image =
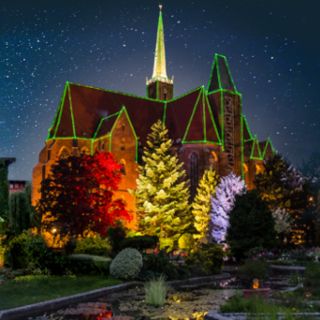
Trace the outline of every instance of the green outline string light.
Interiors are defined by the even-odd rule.
[[[201,91],[202,93],[202,104],[203,120],[202,118],[203,122],[203,134],[205,142],[207,140],[206,131],[206,109],[204,100],[205,100],[204,96],[205,96],[204,88],[203,86]]]
[[[137,163],[138,155],[138,138],[135,131],[128,113],[126,107],[123,105],[121,109],[118,113],[118,115],[109,133],[110,141],[109,147],[109,151],[112,152],[112,146],[111,148],[112,142],[112,135],[118,121],[123,113],[124,113],[127,119],[133,133],[135,140],[135,160]]]
[[[233,92],[238,92],[232,76],[231,73],[229,66],[228,61],[226,57],[227,56],[221,55],[219,55],[224,61],[227,68],[227,72],[229,76],[230,81],[231,79],[232,86],[234,90],[231,91]]]
[[[194,117],[197,106],[201,95],[202,90],[200,90],[195,103],[193,107],[193,109],[186,128],[184,135],[182,139],[182,141],[186,141],[187,134],[189,133],[189,129],[192,121]]]
[[[253,142],[251,150],[250,159],[255,160],[263,160],[263,158],[261,154],[260,147],[258,140],[256,135],[255,134],[253,141]],[[255,151],[255,147],[258,153],[258,157],[257,157],[254,155]]]
[[[67,81],[64,88],[64,91],[61,102],[62,102],[59,109],[58,119],[57,120],[55,130],[53,136],[54,137],[56,137],[57,132],[60,125],[61,120],[62,112],[64,108],[64,103],[68,88],[69,84],[69,82]]]
[[[221,140],[220,133],[218,131],[216,123],[214,119],[213,112],[212,114],[212,109],[208,98],[207,93],[205,96],[207,103],[208,108],[211,120],[216,135],[218,140],[218,144],[221,144]]]
[[[248,122],[246,116],[242,114],[243,120],[244,118],[244,123],[247,131],[250,137],[249,139],[244,139],[244,137],[242,138],[246,141],[244,142],[250,141],[254,139],[254,137],[248,124]]]
[[[72,100],[70,87],[68,84],[68,95],[69,105],[71,120],[72,124],[73,136],[75,138],[77,137],[75,124],[74,117],[73,109],[72,104]]]
[[[223,55],[215,53],[212,65],[208,85],[207,87],[200,86],[185,93],[177,97],[166,100],[161,100],[159,94],[159,81],[156,81],[156,99],[147,97],[143,97],[132,94],[85,85],[74,83],[67,81],[64,87],[64,91],[50,128],[49,128],[46,141],[59,139],[64,140],[75,139],[91,142],[91,150],[93,153],[94,143],[102,139],[108,139],[110,151],[112,148],[112,134],[116,124],[121,114],[125,112],[126,116],[134,135],[135,140],[136,162],[138,158],[138,144],[139,138],[136,134],[134,127],[125,106],[122,106],[119,111],[100,120],[92,138],[80,137],[77,136],[76,124],[73,103],[71,86],[76,86],[99,91],[127,96],[146,101],[158,103],[157,107],[163,108],[162,121],[166,124],[167,118],[168,107],[172,107],[170,104],[198,91],[197,97],[194,104],[183,135],[182,144],[211,144],[221,146],[221,150],[224,151],[225,135],[225,95],[228,94],[234,96],[238,96],[240,100],[240,120],[241,152],[241,174],[243,179],[245,175],[243,165],[245,162],[245,143],[252,141],[254,146],[251,149],[249,159],[258,160],[263,160],[266,156],[269,147],[274,154],[276,152],[269,137],[262,150],[260,145],[256,136],[253,136],[246,117],[242,112],[242,95],[237,89],[231,74],[227,58]],[[202,102],[202,107],[203,139],[199,140],[186,140],[190,132],[190,127],[200,102]],[[72,136],[63,137],[57,136],[59,130],[64,109],[66,96],[68,94],[71,121],[72,123]],[[97,138],[100,129],[104,121],[113,116],[117,117],[109,133],[101,137]],[[220,63],[223,63],[228,75],[228,81],[234,90],[224,89],[221,77]],[[219,103],[218,119],[215,118],[209,99],[210,94],[217,94]],[[208,125],[213,127],[217,141],[213,141],[207,140],[207,121],[212,121]],[[209,92],[211,81],[213,80],[214,70],[217,74],[217,79],[219,88]],[[249,138],[245,139],[245,133],[248,133]],[[257,151],[258,157],[254,156],[254,151]],[[216,120],[220,124],[218,129]],[[209,113],[209,118],[207,115],[207,108]],[[222,62],[218,61],[222,58]]]
[[[167,102],[165,102],[164,105],[164,107],[162,119],[163,124],[166,124],[167,108]]]
[[[63,105],[66,93],[66,88],[68,81],[67,81],[64,87],[64,90],[62,96],[61,96],[59,104],[54,116],[53,120],[49,129],[48,128],[48,132],[47,139],[46,140],[52,137],[50,135],[51,130],[55,127],[56,122],[58,119],[60,110]]]
[[[244,118],[241,112],[240,117],[240,128],[241,150],[241,176],[243,180],[245,180],[244,163],[245,163],[244,158],[244,132],[243,128],[244,124]],[[242,98],[241,100],[241,109],[242,107]]]
[[[221,54],[215,53],[210,73],[209,80],[207,86],[208,94],[215,93],[220,90],[222,90],[229,93],[234,93],[239,94],[239,93],[234,82],[226,56],[225,56]],[[224,88],[221,81],[221,72],[219,64],[219,59],[222,59],[226,67],[227,72],[233,88],[233,90],[227,89]],[[218,85],[218,89],[210,91],[210,84],[212,83],[214,74],[215,66],[216,68],[217,77]]]

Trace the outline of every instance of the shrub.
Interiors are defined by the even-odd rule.
[[[46,271],[50,274],[55,275],[62,275],[67,274],[70,268],[70,264],[67,255],[62,251],[58,251],[51,248],[47,248],[44,258],[40,265],[40,270],[42,270]]]
[[[288,254],[290,258],[298,263],[305,262],[310,262],[314,259],[312,255],[311,253],[310,255],[311,250],[308,251],[304,248],[296,248],[294,249],[289,251]]]
[[[78,274],[105,274],[105,275],[109,274],[109,270],[111,261],[111,258],[105,257],[86,254],[73,254],[69,256],[70,264],[70,269],[73,273]]]
[[[0,240],[0,269],[3,267],[4,263],[4,255],[5,249],[1,242],[1,238]]]
[[[110,227],[108,230],[108,237],[111,243],[112,249],[112,253],[114,257],[121,249],[120,246],[121,242],[125,239],[126,233],[123,226],[119,223],[114,227]]]
[[[121,249],[128,248],[134,248],[140,251],[142,251],[148,249],[152,249],[156,247],[159,241],[158,237],[156,236],[135,236],[133,237],[125,238],[121,243],[120,245]]]
[[[155,306],[163,306],[166,300],[167,290],[168,289],[165,281],[163,277],[159,277],[158,279],[152,280],[146,283],[145,286],[145,300],[147,304]]]
[[[163,275],[167,279],[175,279],[179,278],[177,267],[171,262],[168,255],[163,251],[161,251],[157,254],[143,254],[143,266],[139,277],[144,280],[148,280],[157,278]]]
[[[304,288],[313,294],[313,295],[320,296],[320,267],[319,263],[309,263],[306,268],[304,278]]]
[[[69,267],[66,255],[62,252],[47,247],[43,238],[41,235],[32,234],[30,231],[26,231],[11,239],[8,243],[5,253],[5,264],[15,269],[24,268],[31,272],[37,271],[44,272],[42,271],[48,272],[51,274],[60,275],[65,274]]]
[[[111,245],[108,239],[104,239],[99,236],[100,235],[95,235],[97,236],[83,238],[76,241],[76,246],[74,252],[74,253],[81,254],[88,254],[102,256],[110,256],[111,250]]]
[[[116,257],[112,261],[110,267],[110,272],[111,276],[116,278],[128,280],[129,279],[135,279],[138,275],[143,265],[142,255],[138,250],[131,248],[126,248],[119,252]]]
[[[237,196],[234,209],[231,211],[229,223],[230,223],[227,234],[227,240],[230,246],[231,252],[236,259],[239,260],[244,259],[250,249],[257,247],[266,248],[266,249],[271,248],[275,245],[276,234],[274,228],[274,221],[272,215],[265,202],[258,195],[257,191],[253,190],[241,196]]]
[[[66,240],[66,242],[64,246],[64,250],[67,255],[73,254],[75,250],[77,244],[77,240],[73,238]]]
[[[47,249],[45,242],[41,235],[36,235],[31,233],[31,231],[25,231],[17,236],[11,239],[8,243],[5,254],[5,264],[6,264],[15,269],[20,268],[27,268],[31,269],[36,268],[41,268],[42,264],[46,257]]]
[[[186,262],[191,268],[195,274],[202,275],[211,274],[219,272],[221,268],[224,254],[221,246],[216,244],[209,243],[207,244],[203,244],[193,252],[187,257]]]
[[[239,267],[238,274],[239,279],[247,286],[251,286],[252,282],[252,280],[256,278],[260,280],[260,281],[266,279],[268,270],[268,265],[265,261],[259,260],[246,260],[244,264],[243,265]]]
[[[277,319],[277,312],[286,312],[286,316],[285,319],[292,319],[287,317],[289,316],[288,311],[286,308],[275,305],[264,301],[262,298],[258,297],[245,298],[239,295],[235,295],[228,300],[226,304],[220,307],[221,312],[231,313],[235,313],[240,312],[257,314],[258,313],[266,314],[269,316],[262,318],[266,319]]]

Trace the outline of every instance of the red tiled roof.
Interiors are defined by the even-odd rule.
[[[220,143],[221,131],[219,122],[218,122],[220,110],[220,97],[219,93],[213,93],[208,95],[204,87],[200,87],[180,97],[167,101],[163,101],[140,97],[119,92],[110,91],[97,88],[70,83],[67,83],[65,88],[63,97],[52,127],[49,132],[49,138],[69,137],[80,138],[95,138],[100,137],[109,133],[116,118],[116,116],[124,105],[140,142],[144,145],[147,136],[153,123],[160,119],[164,120],[169,130],[169,134],[172,139],[185,142],[198,141],[204,142],[206,141]],[[250,148],[245,142],[245,153],[252,153],[256,156],[260,153],[256,149],[260,147],[251,143]],[[251,139],[251,134],[246,121],[244,121],[244,139]]]
[[[117,92],[109,91],[71,83],[67,83],[66,93],[59,110],[57,118],[50,132],[50,137],[73,137],[74,131],[76,137],[92,138],[96,133],[96,137],[107,134],[111,129],[114,117],[107,117],[119,112],[122,106],[125,106],[133,125],[140,140],[143,145],[150,129],[151,125],[159,119],[166,119],[166,123],[171,137],[176,140],[184,137],[190,118],[191,120],[187,140],[204,140],[203,132],[204,132],[203,112],[205,109],[206,129],[208,140],[219,141],[210,116],[210,112],[208,108],[211,108],[206,99],[204,89],[200,87],[189,93],[179,98],[167,102],[144,98]],[[193,117],[191,117],[196,103],[197,105]],[[97,133],[96,131],[101,121],[101,125]]]

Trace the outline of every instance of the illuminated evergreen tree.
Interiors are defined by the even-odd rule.
[[[290,238],[290,242],[297,244],[302,244],[305,240],[307,229],[314,223],[311,221],[307,222],[302,219],[305,210],[308,206],[308,189],[305,179],[299,171],[290,164],[280,155],[276,154],[264,162],[264,171],[256,175],[255,180],[256,188],[263,200],[267,202],[269,209],[273,212],[280,208],[284,210],[280,212],[286,212],[290,214],[293,220]]]
[[[49,231],[55,228],[63,236],[67,235],[73,237],[82,236],[89,230],[96,232],[103,236],[106,235],[108,228],[114,225],[120,220],[131,220],[131,217],[126,210],[123,200],[113,200],[113,193],[117,190],[121,177],[120,171],[121,167],[114,159],[111,153],[97,153],[93,156],[83,154],[79,157],[71,156],[65,159],[60,159],[51,168],[51,172],[47,179],[42,182],[41,191],[41,196],[37,209],[38,214],[42,217],[42,228]]]
[[[161,248],[165,248],[170,251],[178,247],[178,241],[181,236],[187,234],[192,226],[192,216],[188,202],[189,198],[189,191],[185,171],[182,167],[183,163],[179,162],[177,155],[172,152],[172,141],[168,136],[168,130],[159,119],[151,128],[151,132],[147,135],[147,140],[142,157],[143,163],[139,168],[140,173],[137,182],[136,196],[139,221],[139,229],[143,234],[158,236]]]
[[[200,242],[207,243],[210,230],[210,221],[211,203],[211,199],[215,194],[216,187],[218,183],[219,178],[215,171],[211,168],[207,170],[206,169],[203,175],[199,182],[197,190],[196,195],[192,204],[192,212],[194,219],[194,226],[197,232],[193,237]]]
[[[212,206],[211,217],[212,229],[211,234],[214,241],[218,243],[224,242],[226,238],[226,235],[229,224],[229,215],[234,206],[236,196],[245,193],[246,189],[244,181],[239,177],[232,173],[227,176],[223,177],[220,182],[216,189],[216,195],[213,197],[211,202]]]

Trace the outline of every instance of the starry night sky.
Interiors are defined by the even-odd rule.
[[[158,1],[150,0],[85,1],[59,0],[33,1],[0,0],[0,157],[12,156],[18,159],[10,168],[10,179],[30,179],[32,171],[61,97],[64,85],[68,81],[141,95],[145,95],[145,77],[151,77],[158,15]],[[214,52],[226,55],[238,90],[243,94],[243,109],[252,130],[260,140],[270,136],[276,149],[291,161],[297,165],[320,147],[320,87],[319,83],[320,63],[319,19],[320,1],[316,0],[196,0],[163,0],[164,27],[166,46],[168,76],[175,76],[175,96],[207,83]]]

